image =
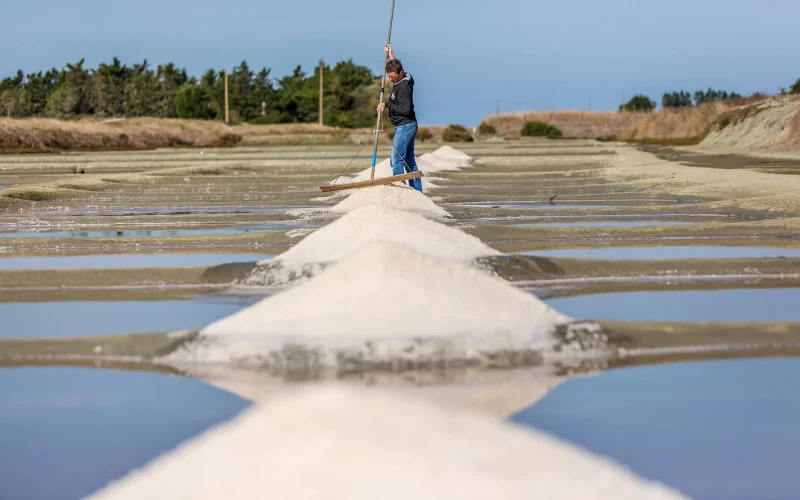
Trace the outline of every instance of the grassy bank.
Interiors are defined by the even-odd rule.
[[[64,120],[33,118],[27,119],[16,119],[2,118],[0,122],[0,153],[23,153],[77,151],[139,150],[181,146],[212,147],[232,146],[241,141],[241,137],[233,129],[218,122],[172,119],[139,118],[105,122],[99,122],[91,119],[75,120]]]
[[[539,121],[548,123],[560,129],[564,138],[590,138],[594,139],[617,136],[621,132],[638,124],[647,118],[651,113],[625,113],[575,110],[561,110],[557,111],[524,111],[487,116],[483,121],[495,128],[498,135],[507,138],[519,138],[525,121]]]
[[[695,145],[702,144],[733,147],[744,149],[779,151],[800,151],[800,114],[798,110],[800,98],[793,96],[778,96],[769,98],[763,97],[753,99],[706,103],[699,106],[664,110],[650,114],[642,122],[618,134],[617,139],[629,142],[659,145]]]
[[[65,120],[34,118],[18,119],[0,117],[0,153],[36,153],[70,151],[107,151],[144,150],[168,147],[230,147],[241,143],[270,145],[348,143],[369,133],[371,129],[343,129],[313,124],[248,125],[228,126],[218,121],[149,118],[124,119],[104,122],[88,118],[76,120]]]
[[[623,141],[663,145],[691,145],[700,143],[707,135],[720,116],[733,107],[730,103],[718,102],[712,102],[695,107],[687,107],[675,109],[666,109],[653,113],[649,113],[641,122],[630,128],[620,131],[616,138]]]

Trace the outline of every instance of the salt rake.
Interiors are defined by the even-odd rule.
[[[375,179],[375,169],[377,161],[377,155],[380,133],[383,131],[392,144],[391,140],[388,136],[382,129],[382,112],[378,110],[377,115],[376,128],[367,138],[371,137],[374,133],[374,148],[372,160],[371,180],[340,184],[335,184],[338,180],[350,166],[366,144],[366,140],[362,143],[361,147],[345,168],[339,175],[330,185],[323,186],[319,187],[322,192],[330,192],[362,188],[393,183],[400,181],[410,181],[410,180],[423,177],[425,175],[420,171],[414,172],[399,153],[398,155],[403,163],[407,173],[381,178]],[[385,83],[387,75],[386,69],[386,63],[388,63],[388,53],[384,62],[384,72],[381,84],[379,103],[383,103],[385,94]],[[392,0],[387,40],[386,46],[390,44],[395,4],[395,0]],[[393,150],[397,153],[396,149],[392,143]]]

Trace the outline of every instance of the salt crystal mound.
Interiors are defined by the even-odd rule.
[[[258,267],[235,285],[252,286],[281,286],[307,279],[322,271],[326,264],[337,261],[371,243],[381,241],[407,245],[414,250],[434,257],[468,264],[478,257],[500,255],[497,251],[486,245],[479,239],[449,226],[429,220],[417,214],[392,208],[385,205],[372,204],[360,207],[346,214],[339,219],[315,231],[285,252],[271,259],[260,261]]]
[[[425,195],[414,189],[409,187],[389,185],[382,185],[359,189],[336,205],[328,209],[328,212],[341,214],[349,212],[365,205],[380,204],[402,210],[414,212],[432,218],[443,218],[450,217],[449,213],[437,205]]]
[[[450,146],[446,145],[433,152],[434,155],[447,159],[455,160],[463,162],[464,165],[467,165],[471,163],[473,159],[472,157]]]
[[[160,360],[168,364],[203,363],[228,363],[281,372],[300,362],[305,368],[359,371],[440,366],[472,366],[489,368],[533,365],[541,362],[546,353],[560,351],[562,342],[555,335],[572,323],[572,319],[554,310],[534,296],[502,280],[471,267],[432,257],[393,243],[377,242],[362,248],[305,283],[274,295],[202,329],[195,341],[188,343]]]
[[[449,171],[455,171],[459,170],[463,167],[467,166],[467,164],[461,160],[457,160],[453,159],[440,157],[432,153],[426,153],[419,158],[419,159],[435,166],[430,171],[434,172]]]
[[[218,424],[88,497],[93,500],[137,500],[145,498],[238,499],[284,498],[289,499],[358,500],[391,499],[528,500],[532,498],[586,500],[673,500],[686,498],[677,491],[636,475],[617,463],[542,432],[469,411],[448,408],[413,398],[399,398],[375,390],[338,387],[304,388],[245,410],[228,422]]]

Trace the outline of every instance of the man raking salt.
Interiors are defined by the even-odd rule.
[[[395,57],[391,46],[387,44],[383,49],[389,60],[386,65],[386,73],[393,85],[391,93],[386,103],[380,103],[377,108],[380,113],[388,107],[390,120],[395,127],[395,133],[393,141],[393,152],[390,160],[394,176],[418,171],[414,151],[414,143],[418,128],[414,107],[413,94],[414,80],[410,74],[405,73],[401,61]],[[420,178],[407,180],[410,186],[422,192],[422,183]]]

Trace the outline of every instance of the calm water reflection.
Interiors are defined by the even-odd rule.
[[[534,426],[622,463],[641,475],[664,482],[697,499],[755,500],[799,498],[800,476],[796,470],[800,459],[800,399],[797,392],[797,382],[800,378],[800,358],[687,363],[616,370],[589,377],[567,381],[534,406],[513,416],[512,421]]]
[[[761,247],[746,247],[706,246],[699,245],[695,246],[665,246],[643,247],[612,247],[577,249],[569,249],[530,251],[518,252],[523,255],[529,255],[570,258],[593,259],[638,260],[698,259],[772,258],[787,257],[800,257],[800,249],[796,249]]]
[[[56,337],[166,331],[201,328],[219,319],[235,313],[250,304],[243,301],[213,301],[124,301],[88,302],[0,303],[0,338]]]
[[[0,368],[0,396],[3,400],[0,423],[0,499],[77,499],[92,492],[209,427],[232,417],[249,404],[239,398],[192,379],[146,373],[76,368]]]
[[[568,315],[585,319],[641,321],[795,321],[800,320],[800,288],[776,288],[774,289],[742,289],[703,291],[660,291],[605,293],[553,299],[546,301],[549,305]]]
[[[0,257],[0,269],[61,269],[94,268],[174,267],[203,266],[208,266],[232,263],[251,262],[273,258],[271,254],[186,254],[154,253],[152,254],[107,254],[72,256],[34,257]]]

